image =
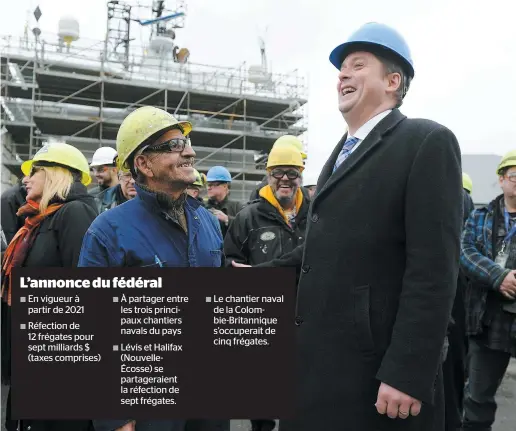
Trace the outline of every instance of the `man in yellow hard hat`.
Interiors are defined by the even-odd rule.
[[[188,136],[193,127],[189,122],[179,121],[166,111],[150,106],[137,109],[125,118],[119,129],[116,142],[120,168],[129,170],[135,180],[136,197],[125,203],[101,214],[94,222],[85,236],[78,266],[89,267],[221,267],[223,263],[223,241],[218,221],[199,202],[186,193],[187,187],[196,181],[193,165],[195,154]],[[185,421],[139,421],[120,420],[108,421],[94,421],[97,430],[138,431],[184,431]],[[206,430],[211,423],[214,429],[229,430],[229,421],[207,421]]]
[[[486,206],[475,209],[469,216],[463,232],[461,250],[461,267],[469,279],[470,286],[466,311],[467,332],[469,336],[468,367],[468,380],[464,401],[464,429],[490,429],[495,420],[496,404],[495,396],[507,369],[511,356],[516,358],[516,151],[511,151],[503,156],[496,170],[502,193]]]
[[[291,146],[297,149],[301,154],[303,161],[307,160],[307,155],[305,151],[304,152],[304,147],[300,139],[295,136],[291,135],[283,135],[275,141],[272,148],[287,146]]]
[[[304,149],[302,142],[296,136],[290,135],[283,135],[275,141],[271,149],[271,151],[275,148],[293,148],[299,151],[301,155],[303,162],[303,167],[305,164],[305,160],[307,159],[307,155]],[[249,202],[259,199],[259,191],[268,184],[268,176],[266,175],[262,181],[258,185],[251,193],[249,198]],[[309,197],[308,191],[303,187],[300,188],[305,196]]]
[[[205,176],[204,174],[200,174],[196,169],[195,171],[196,178],[195,182],[188,186],[187,192],[192,198],[197,199],[203,206],[204,204],[203,200],[201,196],[201,189],[202,191],[205,187]]]
[[[106,189],[95,196],[96,201],[99,209],[99,213],[113,208],[135,197],[136,195],[136,190],[134,186],[135,181],[130,171],[121,169],[115,168],[118,176],[117,184]],[[116,155],[113,161],[113,165],[117,167],[118,158]]]
[[[464,171],[462,175],[463,183],[463,187],[470,195],[472,192],[472,188],[473,186],[471,177],[466,173]]]
[[[302,177],[304,166],[301,154],[297,148],[290,146],[276,146],[271,150],[267,164],[267,178],[268,184],[259,191],[260,199],[247,206],[237,214],[225,237],[224,244],[227,265],[230,266],[233,261],[244,264],[255,265],[270,261],[294,249],[304,241],[305,232],[310,201],[301,191]],[[252,431],[272,431],[275,426],[275,421],[271,419],[256,419],[251,421],[252,425]]]

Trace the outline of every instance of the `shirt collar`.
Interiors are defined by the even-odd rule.
[[[160,207],[157,199],[156,194],[142,188],[136,182],[134,186],[137,192],[137,198],[141,199],[145,203],[155,208],[156,209],[161,211],[161,207]],[[198,209],[201,204],[197,199],[195,199],[188,195],[185,201],[185,210],[192,210],[194,211]]]
[[[380,121],[384,119],[384,118],[393,110],[389,109],[378,114],[372,118],[359,128],[353,136],[361,141],[365,140],[368,135]]]

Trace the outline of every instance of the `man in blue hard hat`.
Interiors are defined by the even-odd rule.
[[[317,193],[312,202],[304,245],[279,259],[259,266],[296,266],[300,271],[296,312],[298,358],[297,419],[280,423],[280,431],[344,430],[349,431],[440,431],[444,429],[442,365],[445,355],[445,338],[457,282],[462,212],[461,158],[459,145],[453,133],[444,126],[429,120],[407,118],[399,110],[414,75],[413,61],[407,43],[397,31],[383,24],[367,23],[331,52],[330,61],[338,71],[338,105],[349,130],[336,146],[320,174]]]
[[[242,209],[244,205],[237,201],[230,200],[229,198],[232,179],[230,172],[224,166],[214,166],[207,172],[207,195],[205,199],[205,206],[219,221],[223,237],[225,236],[230,224],[234,219],[237,213]]]

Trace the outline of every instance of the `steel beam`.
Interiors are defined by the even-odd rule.
[[[187,91],[185,91],[180,101],[176,107],[174,111],[174,115],[177,115],[178,110],[179,112],[180,107],[187,96],[189,92],[188,93],[188,89]]]
[[[156,91],[135,102],[132,103],[125,108],[125,111],[145,100],[163,91],[164,91],[164,89],[160,89]],[[77,132],[70,136],[76,136],[83,132],[88,130],[101,122],[101,121],[109,119],[111,117],[105,117],[107,118],[100,119],[89,125]]]
[[[61,103],[73,97],[78,94],[79,94],[88,89],[98,84],[99,83],[103,84],[103,80],[101,79],[100,79],[96,81],[69,95],[61,99],[54,103]]]
[[[232,107],[242,101],[245,103],[245,99],[243,98],[241,98],[239,99],[220,110],[214,113],[209,117],[207,118],[208,120],[218,115],[219,115],[228,109]]]
[[[223,147],[218,148],[207,156],[202,159],[201,158],[198,162],[197,160],[196,163],[201,163],[210,158],[217,153],[222,150],[226,148],[244,136],[245,135],[241,134],[227,143],[222,146]],[[245,154],[243,155],[244,159],[245,159]]]
[[[289,106],[289,107],[277,114],[260,125],[257,127],[260,129],[267,124],[279,117],[289,112],[289,111],[292,112],[293,110],[291,106]]]

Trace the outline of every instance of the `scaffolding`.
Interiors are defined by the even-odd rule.
[[[235,180],[231,193],[237,198],[245,200],[254,186],[266,174],[262,166],[257,165],[256,159],[268,153],[274,141],[281,135],[290,134],[303,138],[308,126],[305,106],[307,102],[307,89],[301,76],[295,71],[289,74],[272,74],[267,85],[256,84],[250,81],[249,68],[245,63],[236,68],[220,67],[188,63],[163,62],[163,58],[150,56],[146,47],[132,47],[131,55],[122,55],[118,58],[106,55],[106,41],[93,41],[80,39],[64,53],[56,35],[44,33],[33,39],[8,36],[1,38],[1,121],[11,138],[3,150],[3,164],[12,170],[19,166],[19,160],[28,160],[46,142],[57,137],[77,147],[90,159],[96,148],[108,145],[114,147],[118,129],[123,119],[137,107],[148,105],[161,107],[179,118],[193,122],[192,143],[197,154],[196,169],[205,173],[213,164],[226,166]]]

